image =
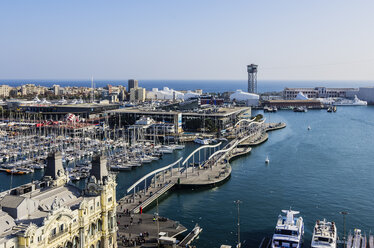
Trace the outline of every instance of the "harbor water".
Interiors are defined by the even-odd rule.
[[[329,113],[324,110],[312,110],[306,113],[297,113],[290,111],[279,111],[275,113],[266,113],[265,117],[272,122],[287,122],[287,128],[270,133],[267,142],[253,149],[250,155],[235,160],[231,163],[233,168],[230,180],[216,188],[201,190],[183,190],[175,191],[159,204],[159,214],[178,220],[190,229],[197,223],[203,228],[203,232],[195,244],[199,247],[218,247],[222,244],[235,245],[237,238],[237,211],[234,201],[241,200],[240,210],[241,238],[244,247],[258,247],[263,237],[272,235],[278,217],[282,209],[292,209],[300,211],[305,223],[304,247],[310,247],[311,238],[315,221],[324,218],[337,223],[339,238],[343,235],[343,218],[339,211],[348,211],[347,222],[347,229],[360,228],[367,234],[374,228],[374,204],[373,200],[374,178],[373,142],[374,138],[374,107],[339,107],[337,113]],[[266,156],[270,158],[270,164],[265,164]],[[147,212],[153,213],[157,210],[153,208]]]
[[[275,113],[265,113],[258,111],[252,114],[262,113],[269,122],[286,122],[287,128],[269,133],[269,140],[263,144],[253,148],[251,154],[232,161],[232,174],[230,179],[219,187],[204,189],[181,189],[172,191],[159,201],[159,214],[178,221],[191,230],[197,222],[204,230],[194,244],[200,248],[218,247],[222,244],[236,245],[237,236],[237,210],[234,200],[242,201],[240,208],[241,238],[244,247],[258,247],[263,237],[272,235],[278,217],[282,209],[292,209],[300,211],[305,223],[304,247],[309,247],[315,220],[324,218],[337,223],[339,237],[342,237],[343,227],[343,218],[339,211],[348,211],[347,219],[347,230],[359,228],[368,234],[374,227],[374,204],[373,200],[374,178],[374,145],[374,106],[361,106],[359,107],[338,107],[337,113],[329,113],[324,110],[311,110],[306,113],[297,113],[290,111],[279,111]],[[118,173],[117,182],[117,198],[124,196],[128,187],[145,174],[157,168],[168,165],[182,156],[185,157],[199,145],[189,143],[184,150],[165,155],[162,159],[132,170]],[[0,189],[5,190],[41,177],[42,171],[32,174],[12,177],[4,172],[0,173]],[[154,206],[145,212],[149,213],[157,212]],[[268,155],[270,163],[265,165],[265,160]]]

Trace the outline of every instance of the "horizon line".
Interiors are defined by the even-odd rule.
[[[236,81],[248,81],[248,79],[197,79],[199,78],[191,79],[162,79],[158,78],[154,79],[138,79],[134,78],[122,79],[115,79],[101,78],[95,79],[94,77],[94,81],[126,81],[133,79],[140,81],[231,81],[229,80]],[[374,84],[374,79],[358,79],[360,80],[354,79],[312,79],[259,79],[256,81],[289,81],[291,82],[296,81],[313,82],[317,81],[334,82],[368,82],[373,81]],[[0,81],[10,81],[14,80],[19,81],[39,81],[37,80],[44,81],[91,81],[91,78],[87,77],[88,78],[68,78],[62,79],[40,78],[0,78]]]

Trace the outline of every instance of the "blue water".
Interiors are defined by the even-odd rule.
[[[231,164],[233,169],[231,178],[224,184],[215,188],[200,190],[175,190],[159,202],[159,214],[177,220],[190,229],[198,222],[203,229],[199,239],[194,244],[200,248],[217,247],[221,244],[236,245],[236,208],[234,201],[239,199],[242,201],[240,214],[241,222],[241,235],[245,247],[257,247],[263,237],[272,235],[277,218],[281,210],[292,208],[301,212],[305,222],[305,239],[304,248],[309,246],[315,220],[325,218],[336,222],[341,237],[343,229],[343,219],[339,212],[344,210],[349,212],[347,219],[347,229],[360,228],[368,234],[374,227],[374,204],[373,200],[374,178],[373,142],[374,138],[374,106],[363,107],[338,107],[337,113],[328,113],[324,110],[311,110],[306,113],[297,113],[290,111],[279,111],[275,113],[266,113],[265,117],[272,122],[287,122],[287,128],[269,133],[269,140],[263,144],[254,148],[250,155],[234,160]],[[121,172],[118,176],[117,194],[119,198],[124,195],[127,188],[139,178],[150,171],[170,163],[192,151],[197,145],[189,144],[185,151],[179,151],[165,157],[161,160],[129,172]],[[10,176],[0,172],[0,185],[3,190],[9,188]],[[32,175],[13,177],[13,186],[30,181]],[[266,156],[271,160],[269,166],[264,163]],[[151,208],[146,211],[153,214],[156,208]],[[306,130],[309,125],[311,130]]]
[[[237,89],[247,90],[247,80],[139,80],[139,86],[143,87],[147,89],[167,87],[177,90],[188,90],[203,89],[203,92],[219,92],[234,91]],[[350,87],[373,86],[374,82],[368,81],[305,81],[301,80],[297,81],[273,80],[258,80],[258,93],[277,91],[282,91],[286,87],[315,87],[319,86],[334,87]],[[58,84],[64,87],[67,86],[80,86],[91,87],[91,80],[9,80],[1,79],[0,84],[6,84],[12,86],[18,86],[29,83],[49,87],[53,86],[53,84]],[[96,87],[103,87],[108,84],[115,85],[123,85],[127,87],[127,80],[95,80]]]
[[[241,199],[241,235],[246,247],[257,247],[263,236],[271,236],[280,210],[292,208],[300,211],[305,221],[305,247],[309,247],[315,220],[325,218],[337,222],[339,234],[343,231],[343,220],[339,212],[344,210],[348,211],[347,222],[347,229],[360,228],[368,234],[374,226],[374,204],[373,200],[374,178],[373,144],[374,136],[374,107],[340,107],[336,113],[328,113],[324,110],[309,111],[308,113],[295,113],[291,111],[280,111],[275,114],[271,113],[264,115],[273,122],[282,121],[287,123],[287,128],[270,133],[268,142],[253,149],[251,155],[232,161],[233,169],[231,179],[223,185],[212,189],[198,191],[194,190],[176,191],[159,205],[160,214],[178,220],[191,229],[196,221],[203,227],[204,231],[196,243],[197,247],[218,247],[222,243],[234,245],[236,240],[236,213],[235,200]],[[267,155],[271,161],[268,166],[264,162]],[[307,126],[312,128],[309,132]],[[148,211],[154,212],[155,208]]]

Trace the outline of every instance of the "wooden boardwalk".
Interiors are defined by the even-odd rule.
[[[132,213],[139,213],[140,209],[145,209],[157,199],[174,187],[190,187],[213,186],[223,183],[230,177],[232,169],[229,161],[236,157],[251,153],[251,147],[265,142],[268,138],[267,132],[285,127],[285,123],[263,123],[261,127],[256,129],[256,132],[252,132],[238,134],[235,139],[231,140],[226,146],[212,154],[207,160],[202,163],[187,163],[184,167],[179,164],[178,167],[171,167],[155,174],[150,183],[146,188],[136,192],[133,186],[134,192],[127,195],[118,201],[118,211],[128,210]]]

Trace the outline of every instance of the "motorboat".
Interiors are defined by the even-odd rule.
[[[313,233],[311,245],[312,248],[336,248],[337,246],[337,231],[336,226],[334,222],[329,222],[324,219],[323,221],[317,220],[316,222]]]
[[[307,112],[307,108],[302,106],[300,107],[296,107],[292,110],[295,112]]]
[[[354,229],[354,233],[352,236],[351,232],[348,236],[347,245],[346,247],[349,248],[366,248],[366,236],[363,236],[360,229]]]
[[[300,248],[302,244],[304,232],[304,223],[302,217],[295,217],[295,215],[299,214],[299,211],[287,210],[281,210],[287,216],[279,215],[276,227],[275,232],[272,238],[272,243],[271,248],[281,248],[285,247],[296,248]]]
[[[267,156],[265,160],[265,163],[268,164],[270,162],[268,156]]]
[[[312,127],[308,126],[307,130],[311,130],[311,128]]]
[[[210,144],[210,139],[205,139],[197,138],[193,141],[198,144],[206,145]]]
[[[173,148],[166,146],[164,146],[158,149],[159,152],[169,154],[173,153],[174,149],[173,151]]]
[[[179,144],[176,144],[172,145],[173,149],[178,150],[183,150],[185,147],[185,145]]]
[[[264,108],[264,112],[277,112],[278,108],[277,110],[277,107],[273,106],[275,107],[271,107],[265,106]]]

